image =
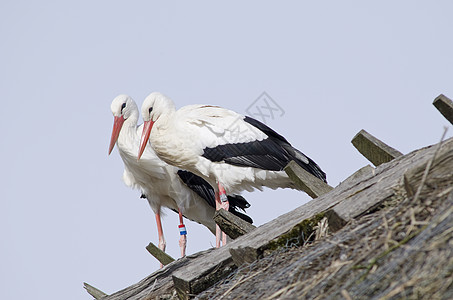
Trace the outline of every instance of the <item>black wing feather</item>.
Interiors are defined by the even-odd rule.
[[[216,208],[215,197],[215,192],[211,185],[206,181],[202,178],[190,172],[183,170],[178,170],[177,174],[185,184],[202,198],[212,207]],[[248,216],[238,211],[240,209],[245,212],[245,209],[250,207],[250,205],[246,199],[239,195],[228,195],[229,205],[229,212],[230,212],[244,220],[250,223],[253,223],[253,220]]]
[[[212,148],[205,148],[202,156],[214,162],[218,162],[223,161],[230,164],[240,166],[251,167],[273,171],[282,171],[287,164],[292,160],[296,161],[301,167],[315,176],[326,182],[326,175],[314,161],[295,148],[282,136],[266,125],[257,120],[246,116],[243,120],[260,130],[269,137],[260,141],[255,141],[244,143],[219,145]],[[307,163],[302,159],[299,157],[306,158]]]
[[[215,190],[211,187],[209,183],[202,178],[188,171],[182,170],[178,170],[177,174],[184,183],[185,184],[202,198],[211,206],[215,208],[216,207],[215,200]]]

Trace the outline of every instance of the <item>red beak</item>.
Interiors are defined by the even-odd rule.
[[[122,127],[125,120],[124,120],[123,116],[119,116],[121,117],[114,117],[114,123],[111,138],[110,143],[109,150],[108,154],[110,155],[114,147],[117,140]]]
[[[152,127],[153,127],[154,121],[150,120],[144,122],[144,125],[141,138],[139,154],[138,155],[138,160],[139,160],[143,153],[145,149],[148,142]]]

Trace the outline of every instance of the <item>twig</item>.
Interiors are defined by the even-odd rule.
[[[386,300],[392,298],[392,297],[397,295],[402,292],[408,287],[414,286],[420,279],[421,278],[414,277],[413,278],[408,281],[407,281],[400,285],[395,288],[386,295],[385,296],[380,298],[380,300]]]
[[[242,275],[235,284],[228,289],[219,299],[219,300],[226,296],[228,294],[237,286],[258,275],[258,274],[262,273],[268,269],[272,264],[270,264],[267,267],[244,279],[242,278],[246,275]]]
[[[416,225],[425,225],[429,224],[429,222],[423,221],[417,221],[415,217],[415,211],[413,207],[410,207],[410,220],[411,222],[406,232],[406,236],[407,235],[414,229]]]
[[[317,225],[312,228],[315,230],[315,241],[327,236],[329,233],[329,226],[328,219],[325,217],[319,221]]]
[[[426,181],[429,171],[434,160],[437,154],[440,149],[441,145],[442,144],[448,130],[448,127],[444,127],[444,131],[441,138],[440,142],[437,144],[436,149],[431,160],[429,160],[426,167],[420,184],[415,194],[413,201],[416,202],[418,199],[422,189]]]
[[[388,223],[386,218],[384,213],[383,216],[383,222],[384,228],[387,233],[384,244],[384,248],[387,250],[389,249],[389,245],[388,243],[392,235],[392,231],[389,231]]]
[[[146,250],[151,254],[158,260],[159,260],[162,265],[167,265],[175,260],[170,256],[161,250],[157,247],[151,242],[146,246]]]
[[[302,284],[298,281],[281,289],[273,294],[267,298],[266,299],[266,300],[270,300],[275,298],[281,295],[290,289],[298,285],[298,284]]]
[[[222,296],[220,296],[219,300],[221,299],[231,292],[234,288],[240,284],[242,284],[242,279],[243,279],[245,275],[242,275],[235,284],[230,287]]]
[[[155,286],[157,282],[157,277],[154,282],[152,287],[151,287],[150,291],[153,291]]]
[[[96,288],[85,282],[84,283],[84,287],[88,293],[96,299],[100,299],[105,296],[107,296],[107,294]]]
[[[346,289],[344,289],[341,291],[341,295],[347,300],[352,300],[352,298]]]

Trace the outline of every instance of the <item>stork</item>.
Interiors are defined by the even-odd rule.
[[[191,173],[169,165],[158,158],[150,146],[146,146],[141,150],[142,156],[139,161],[137,157],[139,149],[140,136],[143,125],[137,126],[139,112],[136,104],[132,98],[126,95],[119,95],[112,101],[111,108],[114,118],[114,122],[109,149],[109,155],[116,144],[124,164],[123,180],[127,186],[140,190],[142,194],[148,201],[155,214],[159,239],[158,247],[165,252],[166,245],[161,222],[161,208],[166,207],[179,213],[179,220],[181,257],[185,255],[186,243],[186,230],[183,220],[183,216],[189,219],[204,225],[213,233],[217,230],[213,217],[216,205],[214,191],[212,187],[201,178]],[[247,221],[252,222],[249,217],[239,212],[237,208],[245,209],[250,205],[242,196],[227,196],[233,204],[230,211]]]
[[[144,123],[140,147],[139,158],[147,147],[149,141],[157,156],[167,163],[176,167],[187,170],[202,177],[215,189],[217,208],[222,207],[227,209],[229,204],[226,194],[236,193],[257,189],[262,190],[263,185],[272,189],[281,188],[298,189],[284,171],[284,168],[292,159],[303,168],[315,176],[326,182],[326,175],[314,161],[291,145],[285,138],[266,125],[252,118],[221,107],[209,105],[188,105],[177,110],[172,100],[161,93],[153,92],[144,101],[141,110]],[[216,230],[216,246],[220,247],[219,228]],[[225,234],[221,239],[225,243]]]

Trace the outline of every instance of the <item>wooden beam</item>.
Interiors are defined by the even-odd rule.
[[[383,163],[386,163],[404,154],[395,149],[389,146],[362,129],[360,132],[355,135],[351,142],[358,151],[366,158],[372,163],[376,166],[378,166]]]
[[[290,161],[290,162],[284,169],[287,174],[294,183],[298,189],[305,191],[310,197],[315,198],[327,193],[334,188],[330,186],[323,181],[308,172],[301,167],[294,161]]]
[[[85,282],[83,283],[84,287],[89,294],[96,299],[100,299],[103,297],[108,296],[107,294],[94,287],[89,284]]]
[[[421,184],[421,178],[428,162],[432,159],[437,147],[426,147],[419,150],[414,151],[395,161],[391,161],[386,168],[373,168],[369,166],[361,169],[340,184],[332,191],[281,216],[275,216],[275,219],[254,229],[252,233],[242,236],[218,249],[212,249],[179,259],[156,272],[151,276],[132,286],[105,298],[109,300],[132,299],[149,299],[164,295],[174,295],[173,288],[177,288],[180,298],[187,299],[198,294],[228,275],[244,262],[251,262],[275,249],[291,244],[294,238],[300,238],[300,233],[305,233],[304,229],[309,228],[327,216],[329,223],[329,230],[333,231],[337,230],[350,220],[366,213],[381,205],[383,201],[390,199],[404,189],[401,177],[406,174],[406,182],[415,187]],[[433,178],[450,178],[453,161],[453,137],[443,143],[429,173],[428,179]]]
[[[446,119],[452,124],[453,124],[453,101],[447,97],[442,94],[441,94],[434,100],[433,104]]]
[[[221,209],[215,212],[214,221],[218,224],[222,231],[226,233],[231,239],[236,239],[236,238],[249,232],[256,228],[256,227],[224,209]]]
[[[228,244],[209,253],[208,253],[201,259],[193,260],[183,268],[180,268],[174,272],[172,276],[173,280],[174,286],[178,292],[180,299],[189,299],[191,296],[196,295],[205,290],[234,271],[236,268],[229,253]]]
[[[334,232],[342,228],[347,222],[340,218],[334,210],[330,209],[324,212],[310,209],[308,205],[304,205],[299,208],[304,208],[303,214],[307,214],[307,218],[301,217],[297,223],[294,223],[294,218],[286,221],[294,226],[286,230],[281,230],[288,227],[279,226],[280,233],[276,233],[269,230],[269,233],[260,231],[261,239],[258,243],[253,244],[247,241],[240,245],[231,246],[230,251],[233,261],[238,266],[247,263],[251,263],[267,253],[271,252],[277,249],[285,247],[289,245],[303,245],[304,243],[314,239],[315,229],[324,218],[327,218],[329,231]],[[277,227],[276,222],[272,221],[273,225]],[[283,219],[290,213],[280,217]],[[297,212],[302,213],[298,207]],[[251,238],[255,235],[251,234]],[[263,225],[256,230],[260,229]]]
[[[332,233],[342,228],[350,220],[351,216],[345,216],[345,208],[342,208],[339,203],[328,209],[325,214],[328,220],[329,228]],[[353,186],[358,183],[371,178],[375,173],[375,169],[370,165],[366,165],[355,172],[339,184],[338,188],[348,187]],[[353,204],[346,207],[346,210],[350,208],[360,212],[364,209],[358,208],[356,204]],[[374,205],[373,201],[371,204],[363,203],[361,205],[365,204],[365,207]]]
[[[161,264],[166,265],[176,260],[161,250],[157,247],[151,242],[146,247],[146,248],[150,254],[152,254]]]
[[[340,183],[340,185],[349,183],[350,182],[354,182],[359,180],[363,180],[368,177],[373,176],[375,172],[375,168],[368,164],[368,165],[365,166],[361,168],[348,177]]]
[[[237,267],[244,263],[250,263],[271,250],[285,245],[288,241],[300,239],[302,232],[306,238],[311,226],[324,217],[328,218],[332,231],[337,230],[353,219],[377,207],[384,201],[394,195],[395,189],[401,187],[401,179],[407,170],[426,162],[433,151],[432,147],[412,152],[399,160],[390,163],[388,168],[375,169],[370,167],[362,168],[330,192],[308,203],[257,228],[253,234],[249,234],[246,239],[242,237],[232,242],[230,252]],[[453,149],[453,139],[450,139],[448,148]]]
[[[202,261],[206,260],[205,256],[215,249],[211,248],[210,249],[198,252],[181,258],[170,264],[169,264],[164,267],[159,269],[150,275],[136,283],[128,287],[111,294],[101,300],[122,300],[126,299],[130,300],[159,299],[175,299],[177,295],[174,285],[172,275],[178,270],[183,270],[194,261],[198,260]]]
[[[354,193],[357,189],[361,190],[364,185],[357,182],[364,180],[364,176],[373,178],[372,173],[373,168],[369,166],[361,169],[355,176],[349,177],[336,189],[327,194],[305,204],[255,229],[249,234],[240,237],[225,246],[215,250],[199,260],[193,261],[185,267],[178,270],[173,274],[173,282],[182,298],[188,298],[199,293],[226,276],[236,268],[244,263],[252,262],[261,256],[267,251],[283,246],[291,239],[300,237],[302,232],[307,239],[314,227],[322,218],[327,217],[329,224],[329,229],[333,232],[341,228],[348,221],[340,217],[334,207],[346,197],[348,197],[357,202],[357,197]],[[373,193],[374,197],[370,197],[374,203],[385,198],[387,194]],[[359,209],[368,209],[363,206]]]

